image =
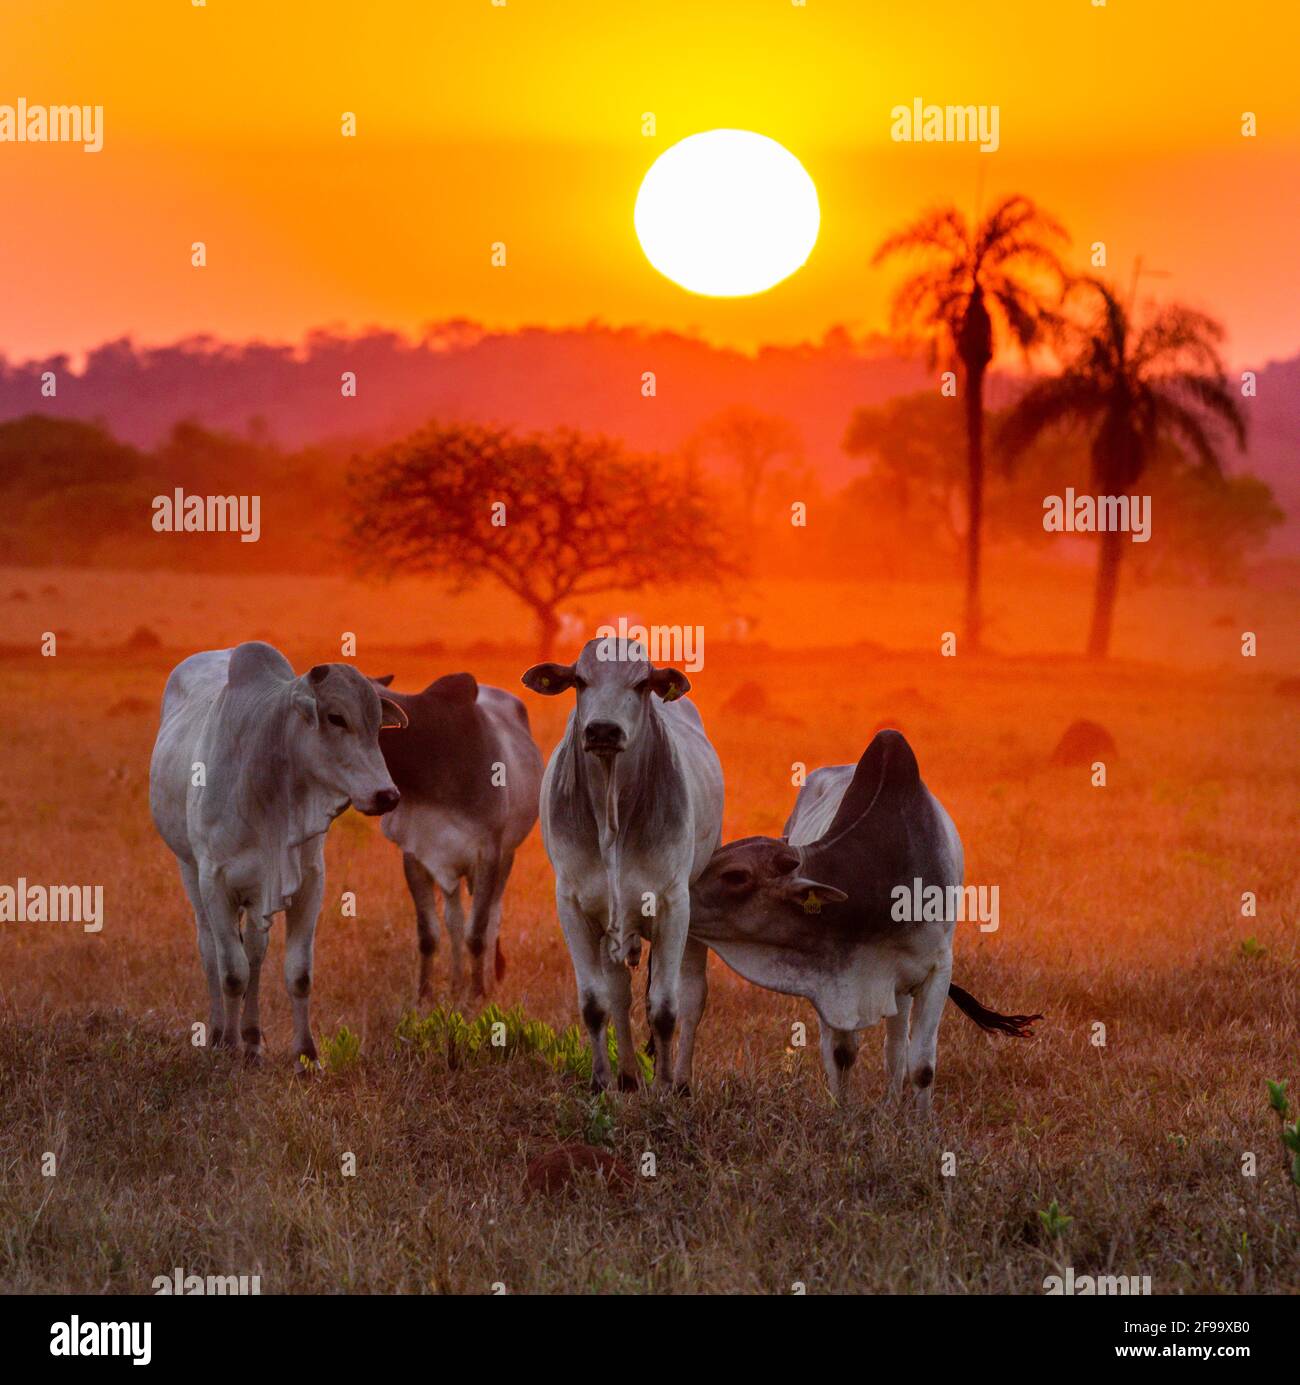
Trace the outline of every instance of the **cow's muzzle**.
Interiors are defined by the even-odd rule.
[[[585,751],[599,755],[611,755],[620,753],[626,748],[627,736],[623,728],[612,722],[593,721],[584,728],[583,746]]]
[[[396,787],[379,790],[367,805],[356,805],[363,814],[373,816],[382,815],[391,811],[400,803],[400,794]]]

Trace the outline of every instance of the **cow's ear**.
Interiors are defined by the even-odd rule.
[[[822,904],[845,902],[849,896],[838,888],[818,882],[800,874],[780,878],[775,887],[783,899],[799,905],[809,914],[819,914]]]
[[[406,713],[398,704],[387,698],[380,697],[381,715],[380,729],[404,729],[410,724]]]
[[[772,862],[773,877],[770,886],[780,899],[799,905],[809,914],[819,914],[822,904],[845,902],[849,897],[843,890],[808,877],[801,870],[802,860],[800,854],[792,848],[779,854]]]
[[[314,669],[308,674],[294,680],[291,695],[291,707],[313,730],[319,726],[319,710],[315,694],[310,683],[319,679],[312,679]]]
[[[526,671],[521,680],[526,687],[540,694],[550,696],[560,694],[574,685],[575,671],[572,665],[563,665],[551,662],[536,664]]]
[[[672,701],[686,694],[691,689],[691,683],[684,673],[670,667],[654,669],[648,681],[651,689],[665,701]]]
[[[372,681],[382,686],[390,686],[394,679],[395,675],[392,673],[376,677]]]

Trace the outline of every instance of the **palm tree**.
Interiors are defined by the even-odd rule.
[[[984,381],[997,336],[1009,336],[1025,350],[1038,340],[1042,327],[1055,319],[1042,289],[1044,275],[1054,282],[1054,301],[1066,277],[1051,243],[1067,239],[1063,228],[1025,196],[1015,195],[1002,199],[983,220],[971,225],[955,207],[935,209],[880,244],[871,262],[877,265],[898,253],[923,253],[926,263],[902,283],[892,301],[894,330],[924,337],[929,342],[931,363],[955,357],[963,366],[968,473],[968,514],[965,636],[968,649],[979,650],[981,632],[980,593],[981,534],[984,481]]]
[[[1096,319],[1068,354],[1061,374],[1036,381],[1020,398],[999,427],[998,442],[1009,462],[1052,427],[1083,427],[1091,432],[1091,477],[1099,496],[1129,494],[1163,442],[1185,445],[1199,464],[1218,475],[1223,470],[1217,435],[1226,426],[1242,449],[1246,439],[1245,419],[1229,387],[1217,346],[1224,334],[1221,325],[1205,314],[1177,304],[1157,308],[1139,328],[1112,288],[1094,278],[1077,281],[1099,297]],[[1124,535],[1114,529],[1101,533],[1093,609],[1086,653],[1100,659],[1108,653]]]

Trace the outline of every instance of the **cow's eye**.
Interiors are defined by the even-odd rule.
[[[723,883],[731,888],[742,888],[750,883],[751,877],[749,870],[739,868],[732,868],[722,871],[720,877]]]
[[[340,715],[336,713],[329,713],[327,719],[330,724],[338,727],[346,731],[347,727],[346,720]]]

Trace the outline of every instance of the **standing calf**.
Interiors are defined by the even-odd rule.
[[[499,980],[504,972],[504,955],[499,938],[502,898],[516,851],[537,820],[542,758],[530,732],[527,711],[517,696],[479,683],[468,672],[440,677],[419,694],[386,693],[408,718],[407,728],[381,738],[385,761],[403,800],[383,821],[383,833],[402,849],[405,876],[415,906],[420,958],[418,996],[425,1000],[431,995],[433,963],[440,935],[435,890],[442,895],[444,918],[451,937],[451,979],[453,991],[459,991],[463,981],[464,914],[460,882],[467,882],[472,902],[468,939],[472,991],[477,999],[486,996],[490,977]],[[493,959],[491,972],[485,972],[485,956]],[[392,674],[374,681],[386,687]]]
[[[612,1016],[617,1039],[620,1090],[638,1086],[638,1070],[630,1021],[631,986],[627,967],[638,962],[644,938],[652,944],[652,973],[646,1005],[655,1043],[655,1088],[688,1086],[695,1034],[706,1001],[706,949],[688,941],[689,890],[720,840],[723,793],[722,770],[693,703],[678,701],[691,685],[678,669],[653,667],[640,644],[613,638],[589,641],[575,664],[540,663],[523,674],[525,686],[550,697],[575,688],[576,702],[563,738],[551,756],[542,785],[541,812],[544,843],[556,875],[557,908],[574,967],[581,1013],[593,1050],[593,1090],[603,1090],[612,1079],[604,1034]],[[680,1017],[683,1035],[674,1066],[673,1038]]]
[[[285,980],[292,1003],[297,1056],[316,1061],[309,1016],[314,934],[324,886],[324,838],[331,821],[350,805],[371,816],[389,811],[400,801],[377,745],[380,727],[404,725],[404,715],[350,665],[322,663],[298,678],[283,655],[265,643],[249,642],[230,650],[200,652],[180,662],[168,678],[150,771],[150,807],[157,829],[177,858],[184,887],[194,911],[200,955],[209,988],[212,1045],[237,1050],[242,1035],[250,1059],[260,1058],[262,1043],[258,1003],[260,972],[273,915],[283,910],[286,919]]]

